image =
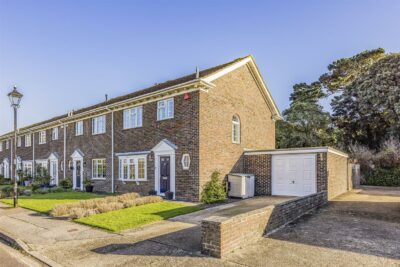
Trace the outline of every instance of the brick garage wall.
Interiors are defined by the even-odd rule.
[[[250,69],[245,65],[221,77],[213,82],[216,86],[207,92],[200,92],[200,179],[200,190],[202,190],[204,184],[209,180],[213,171],[219,170],[223,177],[232,172],[238,170],[238,163],[245,149],[275,149],[275,123],[272,119],[272,114],[270,109],[264,99]],[[241,144],[232,144],[232,118],[235,114],[240,118],[241,126]]]
[[[271,191],[272,171],[271,173],[272,156],[267,154],[260,155],[250,155],[244,156],[244,173],[255,174],[255,195],[271,195]]]
[[[328,152],[327,157],[327,166],[328,180],[327,178],[328,186],[328,200],[332,199],[337,196],[346,192],[351,188],[351,173],[349,170],[348,158],[343,156]]]
[[[328,177],[327,168],[327,153],[319,153],[317,154],[316,155],[316,164],[317,170],[316,177],[317,187],[316,185],[317,191],[318,192],[319,192],[327,190],[327,181]]]
[[[255,241],[264,235],[296,219],[304,214],[321,206],[327,202],[327,193],[325,191],[299,198],[275,205],[268,206],[263,208],[240,214],[230,218],[215,216],[203,220],[201,225],[202,237],[202,253],[213,257],[222,258],[232,251]]]

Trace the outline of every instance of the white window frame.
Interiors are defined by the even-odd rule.
[[[22,164],[22,170],[24,175],[26,174],[28,176],[32,176],[33,174],[33,166],[32,161],[23,161]]]
[[[157,120],[159,121],[163,120],[170,119],[174,118],[174,98],[169,98],[167,99],[161,100],[157,102]]]
[[[77,121],[75,124],[75,136],[79,136],[83,135],[83,130],[84,124],[83,126],[83,121]]]
[[[58,139],[59,135],[58,137],[59,131],[58,127],[56,127],[52,129],[52,140],[58,140]]]
[[[105,180],[107,176],[107,171],[106,158],[100,158],[96,159],[92,159],[92,179],[95,180]],[[105,173],[101,174],[98,171],[98,167],[99,163],[102,163],[103,167],[103,173],[105,168]]]
[[[142,127],[143,119],[143,108],[142,106],[138,106],[138,107],[131,108],[129,109],[125,109],[123,112],[123,129],[127,129],[136,128]]]
[[[136,155],[132,156],[119,156],[119,180],[124,181],[135,181],[133,182],[147,181],[147,155]],[[144,177],[139,178],[139,160],[144,160]],[[134,179],[130,178],[130,167],[132,163],[135,165],[135,177]],[[126,176],[129,178],[124,178],[125,171],[124,170],[124,166],[127,162],[127,171]]]
[[[3,141],[0,141],[0,152],[4,151],[3,150]]]
[[[21,147],[22,145],[22,140],[21,136],[18,136],[17,139],[17,147]]]
[[[241,124],[239,116],[235,115],[232,118],[232,143],[236,144],[240,144],[241,142]]]
[[[26,134],[25,137],[25,147],[30,147],[31,145],[31,134]]]
[[[188,154],[184,154],[183,153],[181,162],[182,164],[182,169],[185,170],[189,170],[190,166],[190,155]]]
[[[97,117],[92,118],[92,135],[102,134],[106,133],[106,115],[102,115]]]
[[[10,147],[10,140],[6,140],[6,149],[9,149]]]
[[[40,131],[39,134],[39,144],[45,144],[46,142],[46,131],[44,130],[45,131]]]
[[[39,166],[41,167],[41,168],[46,170],[47,174],[49,174],[48,161],[49,160],[36,160],[35,169],[35,174],[37,170],[38,165]]]

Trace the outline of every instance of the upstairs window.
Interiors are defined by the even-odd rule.
[[[17,147],[21,147],[22,143],[22,139],[21,136],[18,136],[17,139]]]
[[[10,145],[10,140],[6,140],[6,149],[9,149]]]
[[[46,142],[46,131],[40,131],[39,134],[39,144],[45,144]]]
[[[31,134],[26,134],[25,137],[25,147],[30,147],[31,145]]]
[[[104,115],[100,116],[99,116],[92,119],[92,133],[93,135],[97,134],[101,134],[106,132],[106,116]]]
[[[93,159],[92,162],[92,178],[95,179],[101,179],[106,178],[106,159]]]
[[[3,151],[3,143],[4,142],[0,141],[0,152]]]
[[[239,144],[240,144],[240,137],[241,139],[240,133],[241,131],[240,120],[238,116],[234,115],[232,119],[232,143]]]
[[[75,123],[75,135],[78,136],[83,135],[83,121],[79,121]]]
[[[172,98],[167,99],[158,101],[157,106],[157,120],[161,120],[170,119],[174,117],[174,101],[175,100]]]
[[[54,128],[52,130],[52,140],[58,140],[58,127]]]
[[[142,116],[143,110],[142,106],[138,107],[124,110],[123,115],[123,128],[126,129],[141,127],[142,127]]]

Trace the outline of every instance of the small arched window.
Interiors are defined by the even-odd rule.
[[[241,130],[240,121],[239,117],[236,115],[234,115],[232,119],[232,143],[239,144],[240,144],[240,134]]]

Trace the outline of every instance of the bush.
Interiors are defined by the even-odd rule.
[[[214,171],[211,176],[211,181],[207,182],[203,189],[203,191],[201,195],[201,201],[208,204],[213,203],[222,202],[226,200],[226,192],[225,187],[221,181],[220,178],[220,174],[218,171]]]
[[[59,182],[59,186],[65,189],[71,189],[73,184],[72,183],[72,179],[71,179],[67,177],[68,178],[63,179]]]
[[[55,217],[62,217],[79,218],[89,216],[95,214],[103,213],[130,207],[153,203],[160,202],[162,201],[162,198],[158,196],[150,196],[142,197],[137,193],[128,193],[123,195],[115,196],[111,196],[103,198],[95,199],[83,200],[78,202],[68,203],[57,205],[54,208],[51,212],[51,215]]]
[[[366,180],[365,184],[369,185],[380,186],[400,186],[400,167],[396,167],[398,168],[393,168],[387,169],[379,168],[373,171],[373,172],[370,176],[366,178]]]
[[[4,198],[11,197],[13,196],[13,192],[14,188],[11,184],[10,186],[6,186],[2,188],[1,189],[1,193],[0,198]],[[18,187],[17,192],[18,195],[22,194],[21,193],[21,188]]]
[[[40,190],[41,183],[38,181],[34,180],[31,185],[32,191],[32,192],[36,192],[39,188]]]

